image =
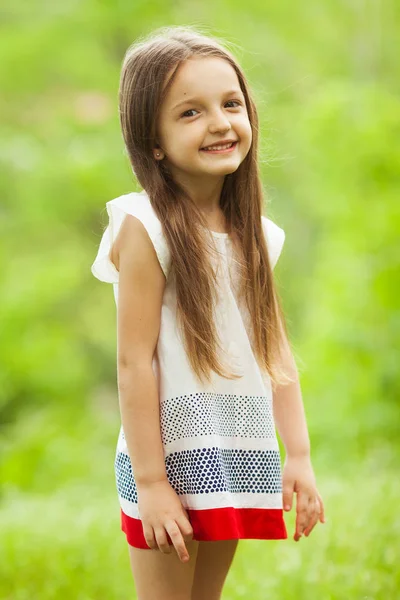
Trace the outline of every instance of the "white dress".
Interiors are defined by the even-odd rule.
[[[243,375],[239,380],[228,380],[214,373],[211,384],[202,386],[194,376],[187,358],[176,319],[176,296],[172,278],[168,277],[170,269],[170,253],[158,218],[145,191],[123,195],[106,203],[109,223],[103,234],[96,258],[91,268],[93,275],[103,282],[112,283],[117,308],[119,274],[109,257],[110,250],[125,216],[130,213],[142,222],[153,244],[166,279],[162,308],[160,330],[153,366],[158,383],[160,407],[160,428],[168,478],[188,513],[195,540],[254,539],[285,539],[287,535],[283,514],[280,452],[273,418],[271,381],[261,370],[253,354],[251,330],[248,312],[239,300],[231,238],[227,233],[211,232],[218,249],[221,268],[219,282],[220,292],[215,314],[219,336],[230,358],[230,367]],[[116,483],[121,512],[121,526],[130,545],[140,548],[147,548],[137,503],[138,496],[122,425],[116,447],[115,468]],[[263,215],[262,221],[272,268],[277,263],[285,238],[284,231]]]

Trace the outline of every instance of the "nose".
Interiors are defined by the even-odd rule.
[[[223,112],[219,111],[213,115],[210,120],[209,129],[210,133],[220,132],[225,132],[232,128],[229,120]]]

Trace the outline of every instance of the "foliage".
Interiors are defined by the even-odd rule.
[[[261,163],[267,198],[266,213],[286,230],[286,242],[276,273],[300,372],[319,488],[325,500],[328,522],[299,543],[243,541],[227,582],[225,598],[273,597],[323,600],[396,598],[400,584],[395,552],[400,526],[395,507],[399,491],[395,468],[399,456],[398,423],[400,317],[398,304],[400,207],[397,196],[400,141],[397,40],[399,8],[394,0],[378,3],[261,0],[191,3],[86,1],[57,3],[34,0],[9,4],[3,10],[0,71],[2,128],[0,228],[2,343],[0,347],[0,442],[1,460],[0,515],[0,597],[15,600],[69,597],[79,600],[127,597],[132,591],[125,541],[119,529],[119,513],[113,481],[113,457],[119,424],[115,366],[115,309],[111,286],[97,282],[89,272],[106,222],[105,201],[138,188],[130,171],[119,128],[117,102],[119,71],[124,51],[136,37],[166,23],[199,25],[229,41],[250,79],[260,113]],[[287,516],[291,533],[294,513]]]

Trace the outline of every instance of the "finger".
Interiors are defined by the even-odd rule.
[[[290,511],[292,507],[293,497],[293,491],[294,485],[284,485],[283,490],[283,506],[284,510]]]
[[[189,522],[190,524],[190,520],[188,511],[183,505],[182,508],[184,515]]]
[[[296,526],[299,534],[301,529],[305,527],[308,520],[308,512],[309,498],[307,494],[303,493],[298,493],[297,496],[296,519]]]
[[[315,516],[316,512],[316,509],[315,496],[309,496],[308,500],[307,509],[307,521],[305,526],[303,530],[303,534],[304,536],[306,530],[310,525]]]
[[[185,561],[189,560],[189,555],[179,527],[176,521],[168,521],[165,525],[166,531],[167,531],[176,550],[178,556],[181,561]]]
[[[304,531],[304,536],[308,537],[318,521],[319,517],[319,503],[317,499],[313,499],[315,500],[312,502],[313,508],[313,512],[311,518],[307,527]]]
[[[308,520],[308,496],[304,494],[298,493],[297,495],[296,518],[296,524],[295,537],[296,541],[302,536],[303,531],[307,524]]]
[[[305,512],[301,513],[299,513],[299,518],[300,519],[296,520],[295,531],[294,537],[296,541],[301,538],[302,535],[306,525],[306,521]]]
[[[327,522],[326,521],[324,507],[323,501],[319,493],[318,494],[318,499],[320,506],[320,521],[323,523]]]
[[[171,549],[167,539],[166,534],[164,527],[157,527],[159,528],[154,528],[157,545],[159,549],[162,553],[169,554],[171,553]]]
[[[298,526],[296,529],[298,540],[303,535],[310,524],[312,517],[314,513],[313,509],[313,505],[310,498],[306,495],[302,497],[302,502],[300,505],[300,510],[298,522]]]
[[[309,497],[307,508],[307,518],[309,524],[312,519],[313,519],[315,512],[315,497]]]
[[[158,549],[158,547],[155,538],[153,529],[151,526],[143,525],[143,531],[146,542],[150,549]]]
[[[193,529],[189,520],[183,516],[181,516],[176,519],[176,521],[185,540],[189,540],[193,539],[193,533],[194,535]]]

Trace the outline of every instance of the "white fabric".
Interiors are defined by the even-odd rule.
[[[162,231],[162,226],[154,212],[146,193],[143,191],[139,193],[128,193],[107,202],[106,206],[109,222],[103,234],[96,258],[91,268],[93,275],[100,280],[109,283],[118,283],[119,275],[117,270],[111,261],[109,255],[112,245],[117,235],[125,215],[130,214],[140,219],[147,231],[153,243],[160,263],[164,273],[167,278],[170,266],[170,253]],[[262,224],[266,236],[271,266],[275,267],[283,246],[285,238],[285,232],[268,218],[262,215]],[[226,238],[226,234],[213,232],[214,238]]]
[[[269,377],[261,371],[253,353],[251,322],[247,309],[238,297],[238,282],[231,240],[228,234],[211,232],[219,253],[218,260],[221,267],[218,283],[218,300],[215,310],[216,327],[223,350],[222,361],[242,377],[235,380],[225,379],[212,372],[212,383],[201,385],[196,379],[187,358],[176,318],[176,296],[172,278],[168,278],[170,266],[170,253],[163,234],[161,225],[152,207],[148,195],[144,192],[125,194],[106,203],[110,222],[103,234],[96,258],[91,268],[93,275],[101,281],[113,283],[116,306],[118,307],[118,272],[108,256],[125,215],[130,214],[140,219],[153,243],[166,279],[166,283],[161,312],[160,331],[153,363],[153,368],[158,382],[161,411],[163,444],[166,459],[173,461],[180,452],[193,452],[211,447],[215,452],[226,452],[229,447],[235,453],[240,451],[244,453],[263,450],[264,463],[265,481],[261,492],[252,494],[252,506],[278,508],[282,507],[279,450],[273,419],[271,382]],[[138,515],[135,487],[123,430],[121,426],[117,447],[116,469],[120,504],[126,514]],[[223,494],[182,493],[188,508],[208,508],[240,505],[240,496],[230,486],[229,479],[224,487],[229,491]],[[276,265],[285,239],[284,231],[264,215],[262,221],[272,268]],[[247,489],[243,479],[248,476],[244,469],[242,477],[238,468],[231,475],[237,479],[238,489]],[[220,477],[228,477],[229,467],[221,467]],[[248,506],[248,496],[243,496],[242,506]]]
[[[264,216],[262,216],[262,222],[264,231],[267,241],[268,252],[270,260],[271,266],[273,269],[277,262],[281,252],[284,243],[285,237],[285,233],[283,229],[278,226],[271,220]]]
[[[112,244],[126,215],[130,214],[138,218],[143,224],[153,244],[163,271],[167,279],[162,308],[161,325],[157,351],[162,373],[160,402],[165,397],[191,389],[198,390],[198,384],[191,372],[179,333],[175,317],[176,303],[175,291],[168,277],[170,266],[170,253],[163,233],[161,224],[154,211],[146,192],[124,194],[107,202],[106,206],[109,217],[109,223],[103,234],[96,258],[91,268],[92,274],[101,281],[114,284],[114,293],[116,305],[118,305],[118,287],[119,273],[109,257]],[[212,232],[222,260],[222,273],[220,301],[216,308],[216,317],[223,346],[234,361],[237,360],[244,373],[244,378],[235,381],[224,379],[215,375],[215,386],[224,391],[256,394],[260,392],[261,374],[254,358],[250,342],[252,334],[248,312],[241,303],[237,293],[238,285],[232,257],[231,241],[227,233]],[[276,264],[282,249],[285,237],[284,231],[268,218],[261,216],[272,268]]]
[[[111,248],[126,215],[130,214],[138,218],[143,224],[155,248],[160,263],[166,277],[168,275],[170,259],[169,251],[163,233],[161,224],[154,212],[147,195],[144,191],[140,193],[129,193],[116,198],[106,203],[106,205],[109,221],[108,225],[103,234],[100,244],[97,256],[91,268],[93,275],[100,280],[109,283],[118,283],[119,279],[119,275],[117,269],[111,261],[109,255]]]

